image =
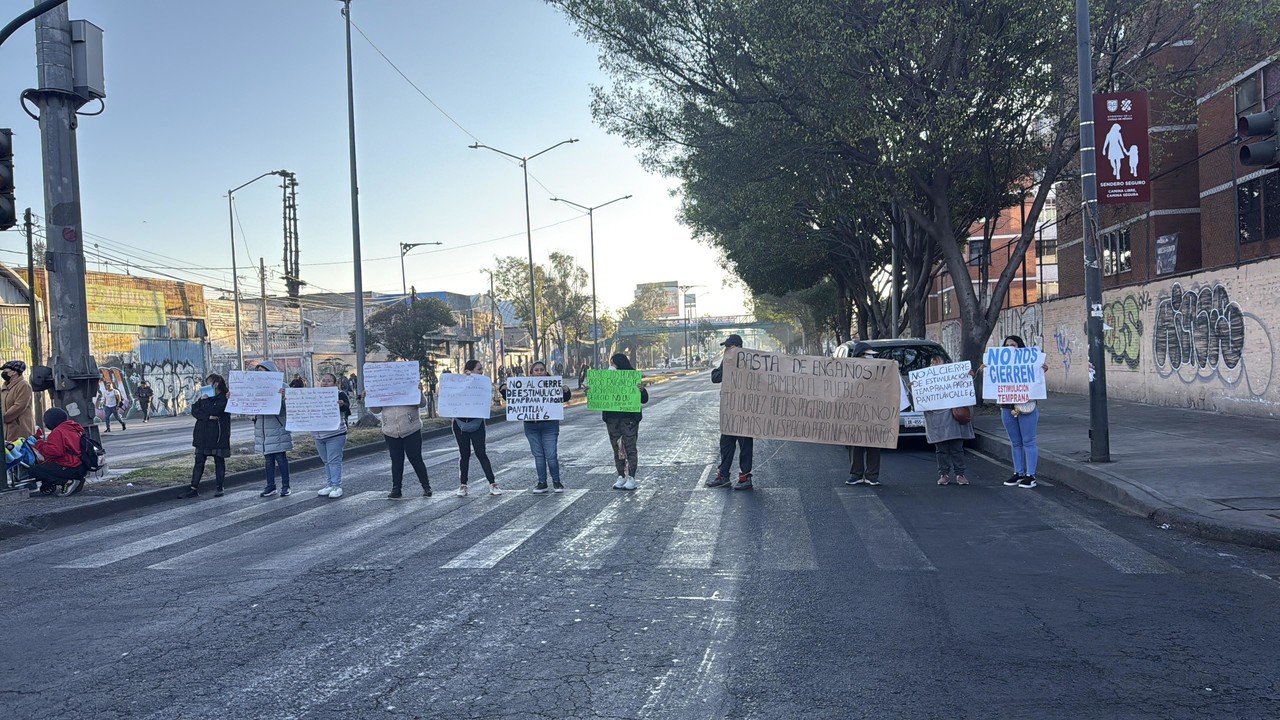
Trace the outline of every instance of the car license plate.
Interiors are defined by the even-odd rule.
[[[902,423],[904,427],[911,428],[915,428],[924,427],[925,423],[923,417],[909,417],[902,417]]]

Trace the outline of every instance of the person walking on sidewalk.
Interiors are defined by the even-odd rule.
[[[223,496],[226,471],[225,461],[230,455],[230,417],[226,412],[228,393],[226,382],[220,374],[210,374],[205,380],[190,411],[195,420],[192,444],[195,449],[195,458],[190,487],[178,496],[181,500],[197,497],[207,458],[213,458],[216,483],[214,497]]]
[[[881,461],[881,449],[876,447],[849,446],[848,450],[850,458],[849,478],[844,483],[848,485],[858,485],[862,484],[874,486],[882,485],[879,480]],[[870,346],[864,343],[857,343],[849,354],[850,358],[860,358],[873,357],[876,353]]]
[[[104,410],[104,419],[106,426],[106,432],[111,432],[111,419],[114,415],[119,422],[122,430],[127,430],[126,424],[119,412],[124,401],[123,395],[114,386],[111,382],[106,382],[104,388],[99,391],[99,404]]]
[[[948,485],[953,471],[957,485],[969,485],[966,475],[966,465],[964,451],[964,441],[975,438],[972,423],[972,410],[967,407],[923,411],[927,441],[934,445],[939,472],[938,485]],[[942,365],[944,359],[940,354],[931,359],[931,365]]]
[[[1003,482],[1005,486],[1017,486],[1023,488],[1035,488],[1037,484],[1035,476],[1038,462],[1037,430],[1038,422],[1038,403],[1032,400],[1027,402],[1000,406],[1002,422],[1010,439],[1014,475]],[[1025,342],[1020,336],[1010,335],[1005,338],[1002,345],[1006,347],[1025,348]],[[985,365],[980,368],[980,372],[985,369]]]
[[[459,448],[460,485],[455,494],[460,497],[466,497],[468,493],[468,483],[470,456],[473,450],[489,483],[489,495],[501,495],[502,491],[498,488],[495,475],[486,451],[486,418],[455,418],[452,422],[452,431]],[[463,372],[467,375],[484,375],[483,365],[480,360],[473,359],[466,361]]]
[[[342,476],[343,452],[347,436],[347,428],[344,415],[349,413],[349,399],[346,393],[340,390],[338,394],[338,405],[340,417],[339,427],[335,430],[311,433],[319,456],[325,468],[327,480],[326,485],[318,491],[318,495],[335,499],[343,496],[343,490],[341,486]],[[320,387],[338,387],[337,378],[331,373],[325,373],[321,376]]]
[[[607,428],[618,477],[612,488],[618,490],[634,491],[637,487],[635,477],[638,461],[638,428],[642,418],[642,412],[603,411],[602,416]],[[610,370],[631,370],[635,369],[625,354],[617,353],[610,357]],[[641,382],[639,386],[641,405],[646,404],[649,399],[648,393]],[[590,390],[589,383],[584,387],[589,396]]]
[[[6,442],[18,442],[35,434],[35,421],[33,413],[33,391],[23,375],[26,369],[26,363],[20,360],[11,360],[0,367],[0,375],[3,379],[3,385],[0,389],[0,405],[3,409],[4,438]]]
[[[276,468],[279,467],[281,481],[279,493],[281,497],[290,495],[290,477],[287,453],[293,446],[291,433],[286,429],[287,411],[282,398],[280,413],[273,415],[257,415],[253,418],[255,442],[255,451],[264,456],[264,470],[266,485],[260,496],[264,498],[276,495]],[[255,369],[259,371],[279,372],[278,366],[272,361],[268,360],[259,363]],[[284,395],[283,386],[279,392]]]
[[[379,407],[370,407],[369,411],[380,415],[382,430],[391,462],[392,488],[387,498],[398,499],[403,497],[402,486],[405,459],[409,461],[421,486],[423,497],[431,497],[432,493],[427,470],[421,454],[422,442],[422,430],[421,409],[427,405],[426,397],[419,392],[420,402],[416,405],[403,405]]]
[[[142,414],[142,422],[145,424],[149,422],[149,418],[154,391],[146,380],[142,380],[139,385],[135,390],[135,396]]]
[[[560,468],[558,457],[558,442],[561,420],[535,420],[523,422],[523,430],[535,460],[537,482],[532,494],[544,494],[548,492],[548,470],[551,476],[552,490],[556,493],[564,493],[564,487],[561,481]],[[530,367],[530,377],[545,377],[549,375],[545,363],[536,360]],[[562,377],[562,402],[567,403],[571,397],[571,390],[563,385]],[[502,396],[506,399],[506,388],[505,383],[500,389]]]
[[[736,447],[739,454],[739,474],[737,482],[732,485],[735,490],[752,490],[752,468],[754,439],[750,437],[729,435],[721,433],[719,442],[720,464],[715,478],[706,482],[707,488],[725,487],[731,484],[731,471]],[[733,348],[743,348],[743,341],[740,335],[732,334],[720,344],[725,347],[727,353]],[[723,359],[721,364],[711,372],[711,383],[720,384],[723,379]]]

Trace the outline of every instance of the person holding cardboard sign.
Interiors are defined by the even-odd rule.
[[[604,410],[601,415],[607,427],[616,467],[618,478],[612,489],[634,491],[636,487],[635,474],[638,462],[638,427],[642,417],[642,412],[611,410]],[[610,371],[636,371],[625,354],[618,353],[610,357]],[[640,405],[647,403],[649,398],[647,391],[638,381],[636,385],[640,395]],[[590,383],[583,385],[590,403],[591,396]]]
[[[564,487],[561,481],[558,453],[558,442],[561,420],[551,419],[523,420],[524,432],[534,458],[537,475],[537,482],[532,494],[544,494],[548,492],[547,478],[549,470],[552,483],[551,490],[556,493],[564,493]],[[549,377],[545,363],[537,361],[530,365],[530,378]],[[571,397],[571,391],[562,385],[561,390],[562,402],[568,402]],[[507,399],[507,387],[504,383],[500,390],[503,398]]]
[[[973,439],[972,412],[968,406],[929,410],[923,410],[927,441],[934,444],[939,473],[938,485],[949,485],[951,473],[954,472],[956,483],[963,486],[968,484],[964,451],[964,441]],[[942,355],[935,355],[930,363],[933,367],[945,364]]]
[[[423,497],[431,497],[432,493],[427,470],[421,454],[422,442],[422,423],[420,409],[428,404],[426,397],[419,392],[419,402],[415,405],[399,405],[369,408],[370,412],[380,415],[382,431],[391,462],[392,488],[387,499],[399,499],[403,497],[402,484],[406,457],[413,468],[421,486]]]
[[[729,486],[732,482],[730,478],[735,449],[739,451],[739,476],[737,482],[732,485],[735,490],[752,490],[752,471],[754,438],[750,437],[721,434],[720,436],[720,464],[715,478],[707,481],[705,485],[709,488]],[[726,348],[726,354],[732,351],[743,347],[743,338],[737,334],[731,334],[720,344]],[[719,384],[723,378],[723,362],[713,370],[711,376],[712,383]]]
[[[456,492],[457,497],[466,497],[468,493],[469,462],[473,450],[489,483],[489,494],[495,496],[503,494],[497,485],[496,478],[486,451],[486,431],[485,426],[487,418],[453,418],[452,430],[459,449],[460,486]],[[484,376],[483,364],[480,360],[473,359],[467,361],[464,366],[464,374]]]
[[[279,467],[281,478],[279,494],[281,497],[290,495],[290,474],[287,452],[293,448],[291,432],[287,429],[286,409],[282,401],[279,413],[270,415],[253,415],[255,451],[264,456],[264,470],[266,485],[260,496],[264,498],[276,495],[276,468]],[[265,360],[256,365],[255,371],[272,372],[280,372],[278,367],[273,361]],[[284,395],[284,388],[280,387],[279,394]]]

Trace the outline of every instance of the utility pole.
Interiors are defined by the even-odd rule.
[[[284,278],[291,307],[299,307],[298,299],[300,288],[304,283],[300,279],[300,258],[297,222],[297,187],[296,174],[286,171],[283,176],[282,188],[283,194],[283,227],[284,241],[283,258]]]
[[[347,91],[349,126],[349,151],[354,283],[354,333],[357,374],[357,407],[362,411],[356,414],[363,422],[364,396],[364,367],[366,355],[365,336],[365,320],[362,276],[357,167],[351,37],[350,0],[342,0],[343,8],[342,12],[345,22]]]
[[[27,273],[29,308],[30,339],[31,363],[32,367],[43,364],[42,341],[42,336],[37,305],[36,284],[34,272],[35,265],[34,258],[34,229],[33,214],[31,208],[26,208],[24,216],[24,228],[27,244]],[[41,418],[45,409],[45,394],[37,391],[34,395],[34,407],[37,418]]]
[[[271,359],[271,350],[269,334],[267,324],[268,320],[267,307],[266,280],[265,263],[265,259],[260,257],[261,308],[260,317],[260,334],[262,350],[264,359]]]
[[[99,432],[93,422],[93,402],[101,376],[90,353],[87,320],[83,234],[75,131],[77,110],[92,96],[104,97],[100,84],[77,91],[73,67],[72,25],[66,4],[49,9],[36,19],[38,79],[38,89],[24,92],[24,98],[37,106],[41,131],[46,228],[46,255],[52,347],[51,358],[53,404],[65,410],[70,418],[86,427],[95,440]],[[97,52],[100,52],[100,30],[86,23],[78,27],[96,32]],[[90,59],[97,55],[90,46]]]
[[[1109,462],[1109,434],[1103,328],[1102,279],[1097,247],[1099,226],[1096,179],[1095,134],[1092,92],[1093,87],[1089,8],[1088,0],[1076,0],[1076,22],[1081,145],[1082,217],[1087,330],[1089,353],[1090,442],[1092,462]]]

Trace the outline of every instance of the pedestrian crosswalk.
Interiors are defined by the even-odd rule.
[[[443,572],[528,568],[573,572],[635,566],[670,572],[709,571],[814,572],[833,562],[860,562],[873,571],[888,573],[936,573],[956,570],[954,553],[945,553],[947,528],[909,522],[899,494],[820,484],[774,487],[760,481],[752,492],[705,488],[714,465],[662,467],[633,493],[610,491],[609,479],[578,471],[582,486],[560,494],[538,494],[510,487],[503,496],[440,494],[434,497],[388,500],[382,491],[354,492],[339,501],[326,500],[301,487],[290,497],[261,499],[250,489],[79,532],[61,532],[0,553],[0,570],[18,563],[43,563],[61,571],[212,572],[230,567],[250,573],[292,574],[320,568],[353,571],[394,569],[406,566]],[[1022,528],[1035,521],[1037,541],[1053,544],[1046,557],[1070,556],[1070,562],[1091,561],[1120,574],[1166,574],[1179,572],[1173,565],[1045,495],[972,488],[986,495],[977,512],[989,507],[993,524],[1015,512]],[[973,552],[999,551],[976,543]]]

